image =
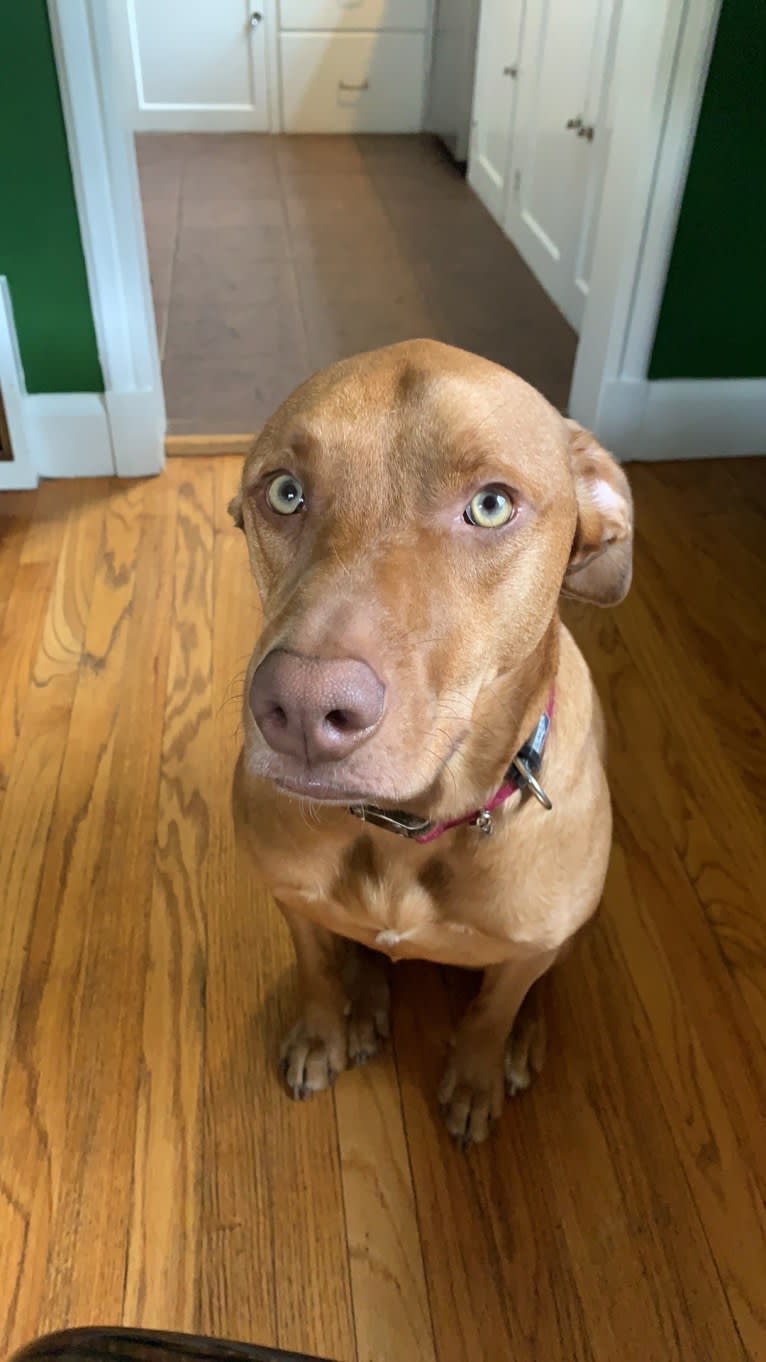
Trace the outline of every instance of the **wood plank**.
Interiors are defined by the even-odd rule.
[[[0,817],[0,879],[8,902],[15,904],[15,912],[0,915],[0,1094],[9,1056],[23,952],[33,916],[45,847],[67,743],[70,717],[84,645],[95,566],[102,531],[103,509],[86,501],[81,504],[71,501],[58,563],[33,672],[14,765]]]
[[[55,569],[51,564],[29,563],[18,566],[0,628],[0,675],[3,679],[0,695],[0,804],[7,788],[13,760],[19,740],[24,713],[30,692],[33,667],[37,656],[48,607]]]
[[[33,519],[37,496],[36,490],[25,492],[3,492],[0,496],[0,625],[11,593],[26,534]]]
[[[240,434],[201,435],[170,435],[165,437],[165,452],[167,457],[201,457],[238,455],[243,456],[248,453],[256,437],[256,433],[244,433]]]
[[[243,542],[227,531],[220,477],[230,470],[223,459],[216,470],[211,515],[215,531],[212,703],[212,798],[205,888],[207,944],[206,1047],[201,1207],[202,1251],[200,1278],[200,1326],[204,1331],[273,1344],[277,1335],[275,1296],[273,1173],[265,1150],[268,1103],[262,1100],[268,1083],[266,1051],[257,1023],[262,995],[268,996],[271,980],[261,941],[260,905],[236,871],[230,787],[239,734],[239,701],[234,678],[244,665],[248,634],[258,628],[255,597],[249,589]]]
[[[722,531],[713,515],[707,517],[703,534],[681,537],[676,532],[677,508],[654,489],[647,507],[647,523],[651,523],[651,536],[638,525],[635,547],[639,564],[635,590],[652,608],[655,631],[663,646],[683,656],[686,686],[694,693],[695,702],[716,719],[730,762],[736,766],[754,799],[763,801],[766,788],[766,755],[763,686],[766,640],[764,636],[764,596],[766,592],[766,554],[759,574],[752,563],[747,581],[721,572],[722,551],[732,537],[727,527]],[[733,659],[737,678],[736,688],[731,683]]]
[[[61,800],[60,776],[68,753],[67,740],[89,612],[89,599],[100,542],[103,516],[101,504],[70,500],[53,592],[50,598],[10,780],[0,816],[0,882],[13,911],[0,914],[0,1279],[9,1309],[0,1321],[0,1342],[5,1352],[32,1335],[37,1325],[44,1288],[52,1179],[56,1172],[47,1132],[36,1116],[37,1073],[20,1061],[18,1035],[24,1024],[18,997],[28,981],[28,954],[48,842]],[[71,562],[79,564],[76,578],[83,590],[75,589]]]
[[[766,1062],[760,1029],[764,1024],[764,970],[752,938],[761,935],[752,881],[743,879],[735,858],[722,858],[720,840],[693,794],[695,782],[685,777],[685,752],[659,697],[647,692],[622,641],[627,605],[614,620],[599,616],[597,624],[579,618],[578,637],[594,631],[585,647],[611,717],[611,780],[622,854],[613,857],[613,876],[619,875],[620,912],[613,917],[615,941],[641,1001],[640,1020],[657,1052],[652,1070],[706,1234],[714,1247],[731,1308],[745,1343],[757,1356],[766,1339],[758,1300],[766,1249],[763,1193],[766,1188],[766,1148],[758,1136],[766,1103]],[[748,1007],[722,964],[716,942],[738,944],[728,951]],[[705,897],[712,882],[717,888],[716,912],[704,917]],[[743,1233],[754,1248],[752,1257],[739,1252]],[[673,905],[669,911],[650,911],[653,904]],[[678,863],[678,855],[689,860],[686,876]],[[709,871],[699,874],[699,856]]]
[[[350,1262],[355,1331],[359,1358],[387,1362],[410,1357],[429,1362],[436,1358],[416,1207],[394,1058],[389,1050],[369,1065],[341,1077],[334,1089]]]
[[[176,546],[172,572],[174,587],[170,617],[170,658],[163,720],[153,886],[150,904],[130,1240],[126,1277],[124,1315],[131,1325],[193,1331],[199,1326],[200,1211],[206,931],[204,892],[210,823],[212,726],[211,697],[212,652],[213,482],[211,469],[177,466],[166,473],[168,500],[176,503]]]
[[[757,888],[766,882],[766,848],[758,834],[759,823],[732,771],[721,766],[727,761],[712,727],[706,728],[701,714],[696,724],[681,718],[673,680],[667,681],[673,658],[667,656],[661,681],[643,658],[655,650],[645,642],[654,625],[636,594],[618,612],[608,615],[573,606],[566,611],[605,701],[610,733],[612,794],[627,819],[654,828],[650,834],[654,857],[667,857],[666,829],[697,901],[684,894],[683,940],[704,960],[704,975],[716,992],[715,1010],[723,1009],[750,1052],[755,1069],[763,1075],[766,1034],[766,936]],[[732,979],[747,1003],[753,1027],[739,1011]],[[635,638],[639,656],[628,651],[624,637],[627,631]],[[673,926],[680,920],[677,909],[669,919],[662,918],[662,925]],[[730,806],[733,797],[739,798],[740,815]],[[653,809],[663,815],[661,824],[652,819]],[[719,969],[722,958],[732,973]],[[637,611],[641,625],[630,622]],[[654,847],[658,834],[664,844]]]
[[[747,789],[738,766],[732,762],[718,725],[713,723],[687,679],[694,669],[687,662],[689,651],[658,629],[654,612],[638,586],[617,616],[619,632],[634,664],[621,672],[630,679],[631,699],[641,707],[641,727],[635,728],[623,719],[624,694],[609,707],[621,720],[614,739],[631,748],[633,771],[625,776],[628,785],[635,781],[635,766],[644,767],[644,790],[631,790],[633,800],[647,794],[659,803],[674,830],[675,843],[722,952],[742,990],[762,1038],[766,1036],[766,929],[754,889],[766,883],[766,856],[762,818]],[[610,650],[596,639],[587,649],[592,666],[603,669]],[[635,733],[641,732],[643,740],[636,751]],[[643,704],[639,689],[643,688],[649,699]],[[585,629],[577,629],[579,638],[587,639]],[[601,640],[610,625],[601,625]]]
[[[438,1362],[460,1362],[468,1357],[483,1362],[502,1357],[524,1357],[529,1351],[528,1323],[531,1306],[521,1290],[511,1302],[500,1290],[497,1273],[500,1252],[519,1262],[507,1240],[500,1250],[477,1194],[475,1150],[468,1159],[455,1147],[442,1126],[435,1095],[446,1055],[453,1020],[440,972],[432,967],[399,963],[394,970],[393,1034],[411,1166],[420,1224]],[[494,1152],[515,1192],[519,1190],[519,1169],[513,1154],[493,1141]],[[523,1194],[513,1214],[519,1243],[535,1244]],[[540,1356],[559,1356],[546,1328],[536,1342]],[[528,1258],[525,1270],[533,1297],[535,1271]]]
[[[40,1329],[52,1328],[62,1316],[85,1323],[121,1316],[130,1225],[137,1095],[141,1058],[141,1018],[147,938],[146,904],[151,890],[162,710],[170,637],[167,626],[172,586],[174,518],[162,479],[138,484],[120,484],[113,494],[97,599],[94,603],[76,725],[73,718],[71,752],[86,768],[101,741],[104,797],[92,800],[75,829],[83,860],[70,897],[60,908],[56,944],[60,959],[77,970],[70,981],[49,967],[50,984],[41,998],[37,1031],[41,1041],[61,1027],[67,1052],[69,1077],[65,1092],[55,1098],[62,1079],[49,1072],[51,1130],[56,1131],[63,1193],[52,1209],[51,1242],[59,1251],[50,1255]],[[89,886],[88,901],[76,903],[77,884]],[[40,957],[46,947],[41,925]]]

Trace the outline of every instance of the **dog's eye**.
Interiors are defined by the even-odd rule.
[[[483,489],[474,496],[464,511],[464,519],[470,524],[483,529],[493,529],[502,527],[509,522],[513,514],[514,508],[510,495],[500,487],[489,486]]]
[[[267,488],[267,499],[272,509],[279,514],[289,516],[302,509],[304,505],[304,494],[302,485],[296,477],[287,473],[281,473],[272,479]]]

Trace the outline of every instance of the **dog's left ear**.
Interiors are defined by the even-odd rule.
[[[566,420],[570,438],[570,455],[578,508],[578,519],[569,563],[562,586],[563,595],[605,606],[615,605],[625,597],[630,587],[632,572],[633,516],[632,498],[627,478],[615,459],[599,445],[594,436],[575,421]]]
[[[244,526],[242,510],[242,497],[239,491],[230,501],[227,508],[235,526],[244,531]]]

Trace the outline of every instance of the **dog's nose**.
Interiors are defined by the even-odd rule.
[[[349,659],[324,661],[275,648],[260,664],[252,679],[249,698],[251,712],[266,741],[274,751],[310,762],[339,760],[347,756],[370,736],[383,715],[385,688],[371,668],[364,661]]]

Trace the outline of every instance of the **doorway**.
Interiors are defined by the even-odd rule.
[[[465,177],[438,140],[430,136],[146,133],[135,136],[171,448],[196,435],[251,435],[296,385],[312,372],[350,354],[414,336],[428,336],[477,352],[518,372],[561,409],[567,404],[577,338],[520,256],[467,185]]]

